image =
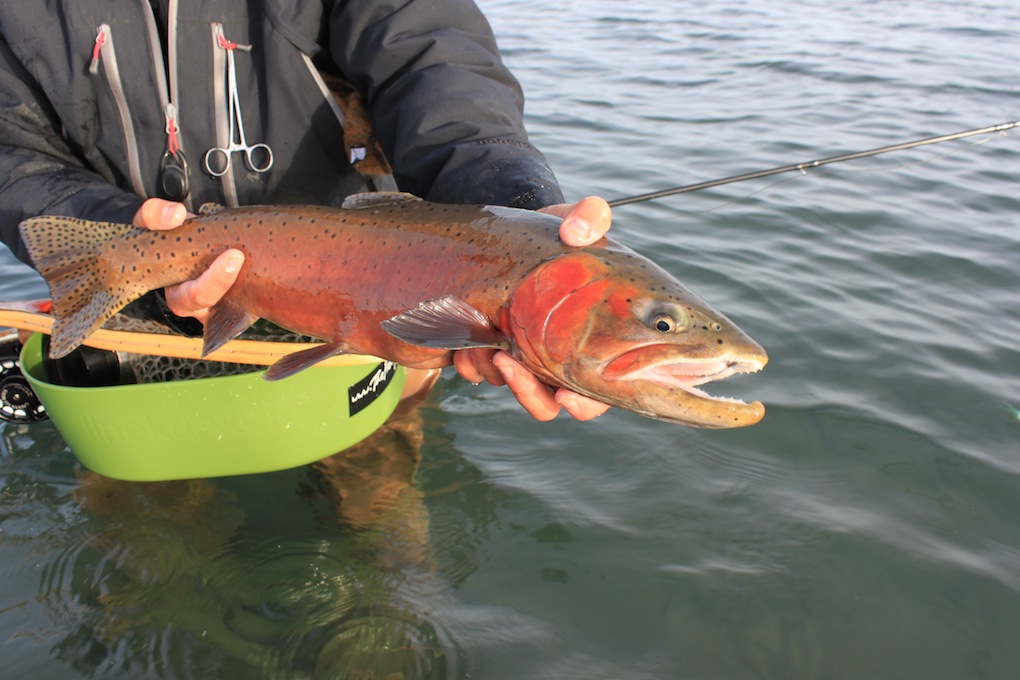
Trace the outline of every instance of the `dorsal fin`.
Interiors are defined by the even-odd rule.
[[[206,202],[200,206],[198,213],[201,216],[206,216],[216,214],[226,209],[225,205],[215,202]]]
[[[342,208],[351,210],[368,209],[399,206],[423,201],[418,197],[406,192],[368,192],[350,195],[342,203]]]

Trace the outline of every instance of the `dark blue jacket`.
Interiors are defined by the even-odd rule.
[[[168,126],[190,168],[188,205],[278,203],[338,204],[346,195],[363,189],[362,177],[351,166],[342,145],[342,115],[320,78],[320,72],[339,74],[362,92],[399,188],[438,202],[489,203],[535,208],[563,200],[545,158],[529,144],[522,123],[523,101],[519,86],[503,64],[486,20],[470,0],[165,0],[155,8],[143,0],[26,0],[0,3],[0,236],[22,260],[27,260],[17,234],[17,223],[34,214],[62,214],[97,220],[130,222],[144,198],[158,195],[159,166],[171,143]],[[202,159],[209,148],[223,144],[227,133],[225,52],[215,38],[220,29],[227,40],[252,47],[234,54],[246,141],[269,144],[275,159],[266,173],[251,172],[235,153],[231,172],[219,180],[204,170]]]

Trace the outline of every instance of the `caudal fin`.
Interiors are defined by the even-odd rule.
[[[136,232],[137,228],[130,225],[93,222],[69,217],[44,216],[27,219],[20,224],[19,229],[34,265],[49,285],[55,319],[50,346],[51,358],[60,358],[74,349],[119,310],[148,291],[148,286],[140,281],[132,281],[118,272],[111,272],[102,260],[111,240]]]

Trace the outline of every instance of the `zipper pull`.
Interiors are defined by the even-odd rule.
[[[185,155],[181,149],[179,129],[177,125],[178,114],[177,107],[170,102],[164,109],[167,139],[166,149],[160,162],[158,174],[158,193],[159,197],[174,201],[182,202],[189,196],[189,167]]]
[[[88,70],[91,75],[97,75],[99,71],[99,66],[101,51],[102,47],[106,44],[107,38],[106,32],[104,26],[100,26],[97,33]]]
[[[166,123],[165,129],[167,136],[167,141],[166,150],[175,155],[180,151],[179,129],[177,125],[178,114],[176,106],[172,103],[168,103],[164,108],[164,112]]]

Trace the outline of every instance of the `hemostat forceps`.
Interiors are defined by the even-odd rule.
[[[269,146],[263,143],[248,144],[245,135],[239,100],[234,53],[235,49],[250,50],[250,46],[240,45],[227,41],[221,33],[218,37],[220,46],[227,52],[227,72],[229,132],[227,146],[210,148],[206,153],[204,159],[205,170],[215,177],[224,176],[231,168],[231,160],[233,152],[241,152],[244,156],[245,163],[251,171],[259,173],[268,171],[273,163],[273,153]]]

